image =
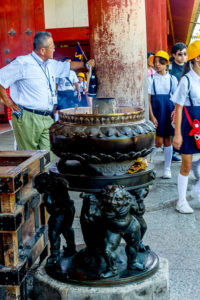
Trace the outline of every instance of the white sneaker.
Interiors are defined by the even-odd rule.
[[[194,212],[194,210],[192,209],[187,201],[187,200],[181,203],[182,204],[177,203],[176,208],[177,211],[183,214],[190,214]]]
[[[171,170],[169,169],[165,169],[163,175],[163,179],[170,179],[172,177],[171,172]]]

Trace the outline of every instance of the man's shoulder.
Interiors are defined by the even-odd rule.
[[[27,55],[18,56],[12,61],[15,61],[16,59],[16,61],[21,63],[28,62],[30,60],[31,56],[31,54],[27,54]]]

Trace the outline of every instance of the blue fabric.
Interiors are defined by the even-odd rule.
[[[58,103],[57,104],[57,108],[58,110],[70,108],[75,107],[74,91],[69,90],[67,91],[58,91],[57,98]]]
[[[76,97],[75,102],[79,107],[88,107],[87,98],[86,100],[86,96],[82,91],[81,93],[81,101],[78,100],[78,97]]]
[[[170,99],[170,95],[151,95],[151,102],[153,113],[158,122],[158,126],[156,130],[156,135],[162,137],[168,137],[172,135],[173,127],[172,129],[171,122],[171,114],[174,109],[174,105],[172,101]]]
[[[191,131],[192,127],[191,127],[185,114],[184,107],[183,110],[182,121],[181,132],[182,130],[183,143],[180,150],[180,153],[185,154],[191,154],[200,153],[200,151],[197,147],[195,141],[194,136],[189,136],[189,132]],[[192,121],[195,119],[200,120],[200,106],[186,106],[187,109],[190,117]]]

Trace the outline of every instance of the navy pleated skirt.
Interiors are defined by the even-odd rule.
[[[200,151],[197,147],[195,141],[194,136],[189,136],[189,132],[190,132],[192,128],[189,123],[185,113],[184,108],[183,109],[182,121],[181,132],[182,130],[183,143],[180,149],[180,153],[183,154],[191,154],[200,153]],[[200,106],[186,106],[187,109],[190,117],[192,121],[195,119],[199,120],[200,122]]]
[[[156,130],[156,135],[162,137],[168,137],[173,135],[173,129],[171,125],[171,114],[174,109],[174,105],[172,101],[170,99],[170,95],[151,95],[151,102],[153,113],[158,122],[158,126]]]

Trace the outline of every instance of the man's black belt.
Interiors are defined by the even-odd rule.
[[[31,112],[35,114],[46,116],[52,116],[53,114],[53,112],[47,111],[43,111],[31,109],[23,107],[24,110]]]

